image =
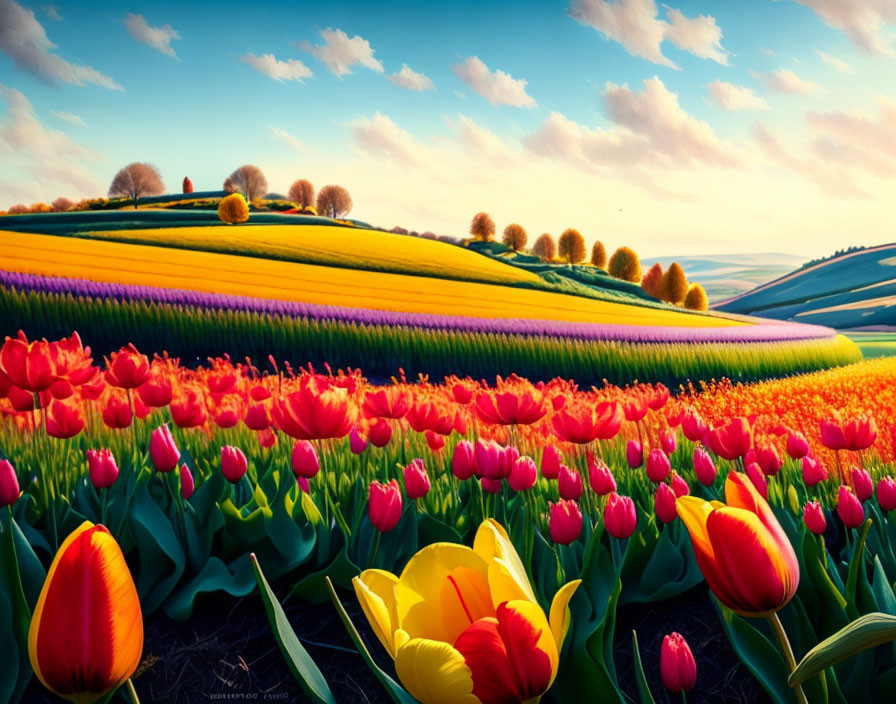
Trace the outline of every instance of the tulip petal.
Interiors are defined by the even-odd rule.
[[[420,550],[406,565],[396,585],[396,596],[398,623],[412,639],[425,638],[453,643],[461,632],[472,623],[481,618],[494,615],[487,577],[488,567],[485,561],[469,547],[450,543],[434,543]]]
[[[574,580],[564,585],[555,595],[550,608],[549,620],[558,653],[561,649],[569,628],[571,616],[568,604],[581,582],[581,580]]]
[[[498,522],[490,518],[482,523],[476,533],[473,549],[488,565],[488,580],[494,608],[506,601],[525,599],[537,602],[523,564],[506,531]]]
[[[543,694],[550,687],[558,670],[559,664],[559,650],[547,618],[539,605],[529,601],[511,601],[499,607],[497,614],[499,631],[507,647],[508,656],[514,665],[522,684],[523,701]]]
[[[413,638],[397,650],[395,661],[396,673],[404,686],[412,696],[423,704],[480,704],[480,700],[473,695],[473,683],[472,674],[461,653],[448,643],[421,638]]]
[[[707,520],[713,509],[713,505],[709,502],[694,496],[684,496],[676,500],[676,508],[679,516],[685,525],[690,535],[693,546],[698,559],[702,556],[708,560],[713,560],[713,548],[707,533]]]
[[[520,679],[507,650],[507,644],[503,638],[496,618],[484,618],[469,626],[457,639],[455,647],[463,656],[470,670],[473,683],[473,693],[482,704],[507,704],[511,702],[520,702],[524,699]]]
[[[394,660],[395,654],[394,633],[398,625],[395,590],[398,579],[395,575],[385,571],[372,569],[363,571],[359,577],[355,577],[352,581],[359,602],[375,634]]]

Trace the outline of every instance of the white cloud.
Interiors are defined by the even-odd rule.
[[[307,149],[305,144],[298,138],[286,131],[275,126],[271,126],[271,131],[274,137],[298,151],[303,152]]]
[[[303,51],[308,52],[327,65],[331,72],[340,77],[352,73],[351,67],[357,64],[383,74],[384,69],[380,61],[374,58],[374,52],[368,41],[357,35],[349,38],[343,30],[327,28],[319,32],[325,43],[321,45],[313,45],[308,41],[292,44]]]
[[[49,113],[58,119],[65,121],[80,127],[87,127],[87,123],[79,116],[70,112],[64,111],[59,111],[51,110]]]
[[[398,126],[387,116],[377,112],[373,118],[362,117],[351,124],[352,134],[356,144],[364,151],[378,157],[386,157],[405,164],[421,164],[427,161],[421,157],[427,149],[406,131]]]
[[[753,90],[745,86],[725,82],[718,79],[711,83],[707,84],[711,99],[714,103],[727,110],[734,112],[744,110],[765,110],[770,109],[766,101]]]
[[[177,58],[176,53],[169,43],[175,39],[180,39],[179,33],[167,23],[161,26],[150,26],[142,14],[127,13],[125,18],[124,23],[130,34],[139,42],[147,45],[170,57]]]
[[[59,12],[58,6],[54,5],[46,5],[41,8],[48,18],[55,21],[62,21],[63,19]]]
[[[530,108],[536,107],[536,102],[526,91],[527,81],[523,79],[515,79],[509,74],[501,70],[490,71],[485,63],[476,56],[471,56],[460,63],[452,66],[453,73],[473,90],[490,102],[494,106],[505,105]]]
[[[420,92],[435,89],[431,79],[422,73],[413,71],[407,64],[403,64],[400,71],[390,74],[387,78],[394,84],[411,91]]]
[[[243,62],[249,65],[259,72],[271,78],[280,82],[288,80],[294,80],[304,84],[304,79],[313,77],[313,73],[301,60],[291,59],[285,61],[276,59],[273,54],[264,54],[259,56],[249,53],[239,57]]]
[[[846,62],[840,59],[827,54],[819,50],[816,50],[817,55],[821,58],[823,62],[831,66],[841,73],[851,75],[855,73],[855,70]]]
[[[721,44],[722,33],[713,16],[703,15],[688,19],[679,9],[664,6],[667,20],[660,19],[655,0],[573,0],[570,10],[571,16],[583,25],[590,26],[602,33],[605,37],[621,44],[629,54],[643,58],[654,63],[678,69],[677,65],[662,53],[661,44],[667,39],[678,48],[705,59],[711,59],[721,64],[727,64],[727,53]]]
[[[773,49],[764,47],[760,47],[760,52],[766,56],[768,57],[772,57],[776,56],[776,52]]]
[[[73,64],[50,52],[57,47],[47,37],[44,27],[37,21],[34,12],[25,8],[13,0],[0,0],[0,50],[9,55],[19,67],[50,83],[58,81],[79,85],[93,84],[114,90],[123,90],[122,86],[110,77],[89,66]]]
[[[830,27],[841,30],[860,48],[869,53],[896,57],[896,51],[893,46],[893,32],[887,27],[896,25],[896,3],[892,0],[795,0],[799,3],[811,9]]]
[[[764,82],[768,88],[774,92],[795,95],[810,95],[824,92],[823,87],[816,83],[802,79],[789,69],[779,68],[771,73],[765,74],[754,71],[751,71],[751,75],[755,78]]]
[[[872,117],[855,111],[811,112],[807,113],[806,119],[813,132],[813,151],[829,164],[840,164],[873,174],[882,175],[896,174],[896,132],[892,129],[896,121],[896,100],[880,97],[880,117]]]
[[[471,118],[459,113],[456,120],[446,120],[447,124],[453,128],[457,141],[474,155],[480,157],[498,158],[508,160],[517,158],[514,151],[500,136],[477,123]]]

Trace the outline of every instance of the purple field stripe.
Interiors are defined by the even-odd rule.
[[[49,277],[0,270],[0,285],[20,290],[124,301],[137,300],[192,307],[228,310],[367,325],[402,326],[440,330],[626,342],[671,343],[718,342],[722,343],[790,341],[827,338],[837,334],[828,327],[797,323],[781,323],[709,328],[582,323],[527,319],[497,319],[400,312],[331,306],[146,286],[105,283],[73,278]]]

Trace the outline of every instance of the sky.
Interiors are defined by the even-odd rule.
[[[88,2],[0,0],[0,206],[105,195],[116,171],[133,160],[154,163],[172,193],[188,175],[197,190],[217,190],[232,170],[249,162],[263,169],[272,192],[285,193],[296,178],[347,187],[355,203],[352,217],[374,224],[462,237],[476,211],[489,211],[500,229],[513,221],[524,225],[531,239],[573,227],[611,249],[627,244],[645,256],[775,251],[816,257],[850,246],[896,241],[896,0],[753,0],[746,2],[699,0],[546,0],[422,2],[267,2],[264,7],[230,2]]]

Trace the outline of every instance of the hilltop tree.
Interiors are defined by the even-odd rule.
[[[573,228],[569,228],[561,234],[558,243],[558,253],[561,259],[565,260],[569,263],[575,264],[584,260],[586,256],[586,247],[584,239],[580,232]]]
[[[548,233],[544,233],[536,239],[532,249],[533,253],[544,261],[548,261],[553,260],[556,256],[557,249],[556,244],[552,236]]]
[[[685,308],[692,310],[703,311],[708,310],[708,300],[704,288],[699,284],[693,284],[687,294],[684,303]]]
[[[186,194],[190,194],[194,192],[194,188],[191,179],[188,177],[184,177],[182,184],[182,193]]]
[[[341,218],[347,216],[352,209],[353,203],[349,193],[345,188],[337,185],[327,185],[321,189],[317,197],[316,208],[319,215],[324,215],[333,218]]]
[[[470,234],[477,239],[487,242],[492,241],[496,231],[496,227],[492,218],[486,212],[480,212],[473,217],[470,228]]]
[[[620,279],[635,283],[639,283],[642,278],[642,273],[639,259],[637,254],[630,247],[621,247],[614,252],[609,261],[608,270],[611,276]]]
[[[313,206],[315,201],[315,191],[311,182],[306,179],[298,179],[291,184],[288,193],[288,199],[292,202],[303,207]]]
[[[665,294],[664,277],[664,272],[661,264],[657,261],[648,271],[644,276],[641,282],[642,289],[649,295],[660,300],[667,300],[667,295]]]
[[[405,228],[398,226],[394,226],[390,232],[392,233],[402,235],[408,235],[409,231]]]
[[[14,215],[23,214],[28,212],[28,206],[21,204],[16,204],[10,207],[7,212],[10,215]]]
[[[683,304],[688,293],[688,283],[684,272],[681,266],[677,262],[673,262],[669,267],[663,278],[663,292],[666,294],[664,298],[669,302],[679,305]]]
[[[228,193],[240,193],[249,202],[261,198],[267,193],[268,185],[266,178],[258,167],[254,165],[248,164],[237,168],[225,181],[223,185],[223,190]]]
[[[51,205],[53,212],[64,212],[70,210],[74,205],[73,201],[66,197],[58,197]]]
[[[592,247],[591,260],[592,265],[605,270],[607,266],[607,255],[605,247],[601,241],[596,241]]]
[[[503,232],[503,243],[516,252],[521,251],[525,247],[528,238],[525,229],[519,224],[514,223],[506,226]]]
[[[158,171],[155,167],[147,163],[134,162],[121,169],[114,178],[109,189],[108,196],[113,197],[119,196],[131,198],[136,210],[138,198],[142,197],[162,195],[165,191],[165,187]]]

